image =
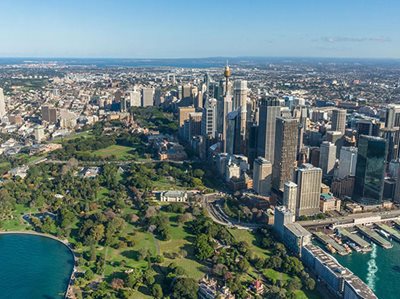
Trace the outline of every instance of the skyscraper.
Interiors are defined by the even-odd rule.
[[[240,134],[240,115],[238,111],[238,110],[230,112],[229,112],[227,116],[227,129],[225,139],[225,146],[226,144],[225,152],[229,153],[230,154],[240,154],[240,147],[241,143]]]
[[[141,106],[141,95],[139,91],[138,92],[134,86],[134,88],[133,90],[128,92],[129,93],[130,107],[137,107]]]
[[[308,163],[304,163],[298,170],[297,184],[298,188],[296,217],[307,215],[305,216],[312,215],[319,213],[320,194],[322,178],[322,170]]]
[[[213,139],[217,137],[217,101],[215,98],[211,98],[206,100],[203,110],[202,131],[202,135],[206,136],[211,139]]]
[[[332,126],[332,131],[338,131],[342,133],[343,134],[345,133],[346,125],[346,115],[347,111],[343,109],[336,109],[332,111],[332,123],[331,128]]]
[[[5,100],[3,90],[4,89],[0,88],[0,119],[3,118],[6,114],[5,104]]]
[[[289,182],[285,182],[284,186],[283,199],[283,205],[284,205],[294,214],[296,213],[297,207],[297,184],[291,181],[287,181]]]
[[[353,200],[367,204],[378,204],[382,202],[385,172],[385,161],[388,149],[386,139],[371,136],[361,135],[359,139],[355,181],[353,196]]]
[[[154,88],[146,87],[142,89],[142,107],[153,106],[154,104]]]
[[[293,180],[294,169],[296,165],[297,157],[297,149],[298,127],[298,123],[296,119],[289,119],[281,117],[276,117],[276,127],[274,159],[273,168],[273,176],[272,185],[275,190],[283,191],[284,185],[285,182]]]
[[[42,119],[50,124],[55,124],[57,120],[57,112],[56,108],[45,105],[47,106],[42,106],[41,110],[42,118]]]
[[[393,127],[391,128],[384,128],[380,129],[382,138],[386,139],[388,147],[388,152],[387,159],[386,157],[387,162],[398,159],[399,157],[400,134],[400,128],[398,127]]]
[[[245,80],[235,80],[233,86],[234,91],[233,98],[233,110],[239,109],[240,108],[246,106],[247,102],[248,89],[247,88],[247,81]]]
[[[320,149],[320,153],[319,166],[322,170],[324,176],[328,176],[333,174],[333,172],[336,160],[336,147],[333,143],[326,141],[325,141],[321,144]]]
[[[257,141],[257,155],[265,158],[273,164],[274,162],[275,139],[276,127],[276,118],[280,117],[280,113],[281,109],[279,100],[275,97],[266,97],[261,100],[259,110],[258,140]]]
[[[189,140],[191,140],[194,136],[202,134],[201,133],[201,126],[202,116],[202,112],[193,112],[189,114]]]
[[[253,187],[255,191],[259,194],[264,196],[268,196],[269,195],[271,190],[272,172],[272,166],[271,162],[261,157],[258,158],[254,160],[253,173]]]
[[[348,176],[355,176],[356,167],[357,161],[357,153],[358,149],[355,147],[342,147],[340,153],[339,165],[336,177],[340,179],[343,179]]]
[[[232,109],[240,111],[240,145],[241,151],[245,152],[246,144],[247,122],[247,98],[248,92],[247,85],[247,81],[243,80],[235,80],[234,83],[234,91]]]
[[[389,104],[387,107],[386,112],[385,127],[390,129],[394,127],[400,127],[400,105],[394,104]]]

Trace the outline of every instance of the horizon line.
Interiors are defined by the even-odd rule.
[[[343,57],[339,56],[263,56],[255,55],[223,56],[215,56],[181,57],[132,57],[92,56],[1,56],[0,54],[0,59],[98,59],[133,60],[170,60],[201,59],[227,59],[225,58],[234,59],[247,59],[251,58],[256,59],[340,59],[347,60],[351,59],[362,60],[400,60],[400,57],[355,57],[347,56]]]

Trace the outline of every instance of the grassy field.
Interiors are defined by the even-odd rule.
[[[63,143],[67,141],[82,137],[88,137],[92,136],[92,135],[91,131],[83,131],[85,132],[80,132],[76,133],[63,137],[58,137],[52,140],[51,142],[54,143]]]
[[[169,224],[171,239],[167,241],[158,241],[159,244],[160,254],[169,256],[170,254],[177,253],[180,255],[175,258],[165,258],[163,265],[167,267],[170,263],[174,262],[183,267],[186,271],[189,277],[191,277],[197,280],[204,276],[205,272],[209,269],[205,269],[203,265],[197,262],[195,259],[193,246],[191,246],[190,241],[193,241],[194,236],[187,232],[184,225],[178,225],[176,219],[179,214],[171,213],[167,213],[162,212],[169,217],[170,224]],[[182,255],[179,253],[185,253]]]
[[[173,262],[183,267],[187,272],[188,276],[197,280],[204,276],[205,272],[209,269],[205,269],[204,266],[196,261],[194,255],[194,248],[190,245],[190,241],[193,236],[188,232],[184,225],[179,225],[176,221],[178,214],[172,213],[160,212],[169,217],[170,240],[164,241],[157,239],[152,233],[145,231],[141,231],[139,228],[132,225],[128,225],[125,232],[134,234],[135,245],[133,247],[116,249],[111,248],[107,248],[105,274],[106,277],[112,275],[112,273],[121,271],[124,267],[120,267],[121,261],[128,267],[146,267],[147,261],[143,260],[139,260],[139,253],[144,250],[148,251],[153,255],[163,255],[165,259],[162,265],[166,267]],[[134,210],[126,208],[125,213],[132,213]]]
[[[15,209],[12,214],[12,218],[7,220],[3,221],[0,226],[0,229],[4,231],[22,231],[32,229],[32,228],[27,222],[23,220],[22,216],[26,213],[32,212],[31,213],[37,212],[35,211],[37,210],[27,209],[24,205],[18,204],[15,207]]]
[[[263,249],[257,246],[256,243],[256,238],[253,234],[246,230],[230,229],[229,230],[229,231],[237,241],[244,241],[248,243],[252,252],[259,257],[264,258],[264,259],[270,256],[268,250]]]
[[[133,159],[134,156],[131,154],[132,150],[132,148],[127,146],[115,145],[113,145],[109,146],[109,147],[95,151],[92,153],[102,158],[105,158],[113,156],[118,160],[126,160]]]

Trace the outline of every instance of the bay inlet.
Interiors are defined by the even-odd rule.
[[[14,233],[0,234],[0,298],[26,299],[27,298],[34,299],[45,298],[60,299],[64,298],[74,266],[74,256],[68,247],[62,243],[54,239],[39,235]]]

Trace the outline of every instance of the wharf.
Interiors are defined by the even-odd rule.
[[[343,246],[339,244],[333,239],[327,235],[321,232],[317,232],[314,234],[316,237],[316,238],[329,248],[330,245],[338,254],[342,255],[346,255],[349,253]]]
[[[356,226],[360,233],[361,233],[376,243],[386,249],[392,248],[393,246],[391,243],[384,238],[380,236],[377,232],[365,226],[358,225]]]
[[[386,232],[395,240],[399,242],[400,242],[400,235],[399,231],[396,230],[389,226],[385,224],[379,223],[374,224],[379,228]]]
[[[396,227],[400,228],[400,220],[393,220],[394,223]]]
[[[369,242],[366,241],[362,238],[356,234],[352,233],[347,230],[343,228],[339,229],[338,228],[338,232],[342,237],[346,238],[357,245],[362,249],[360,250],[367,250],[371,247]]]

